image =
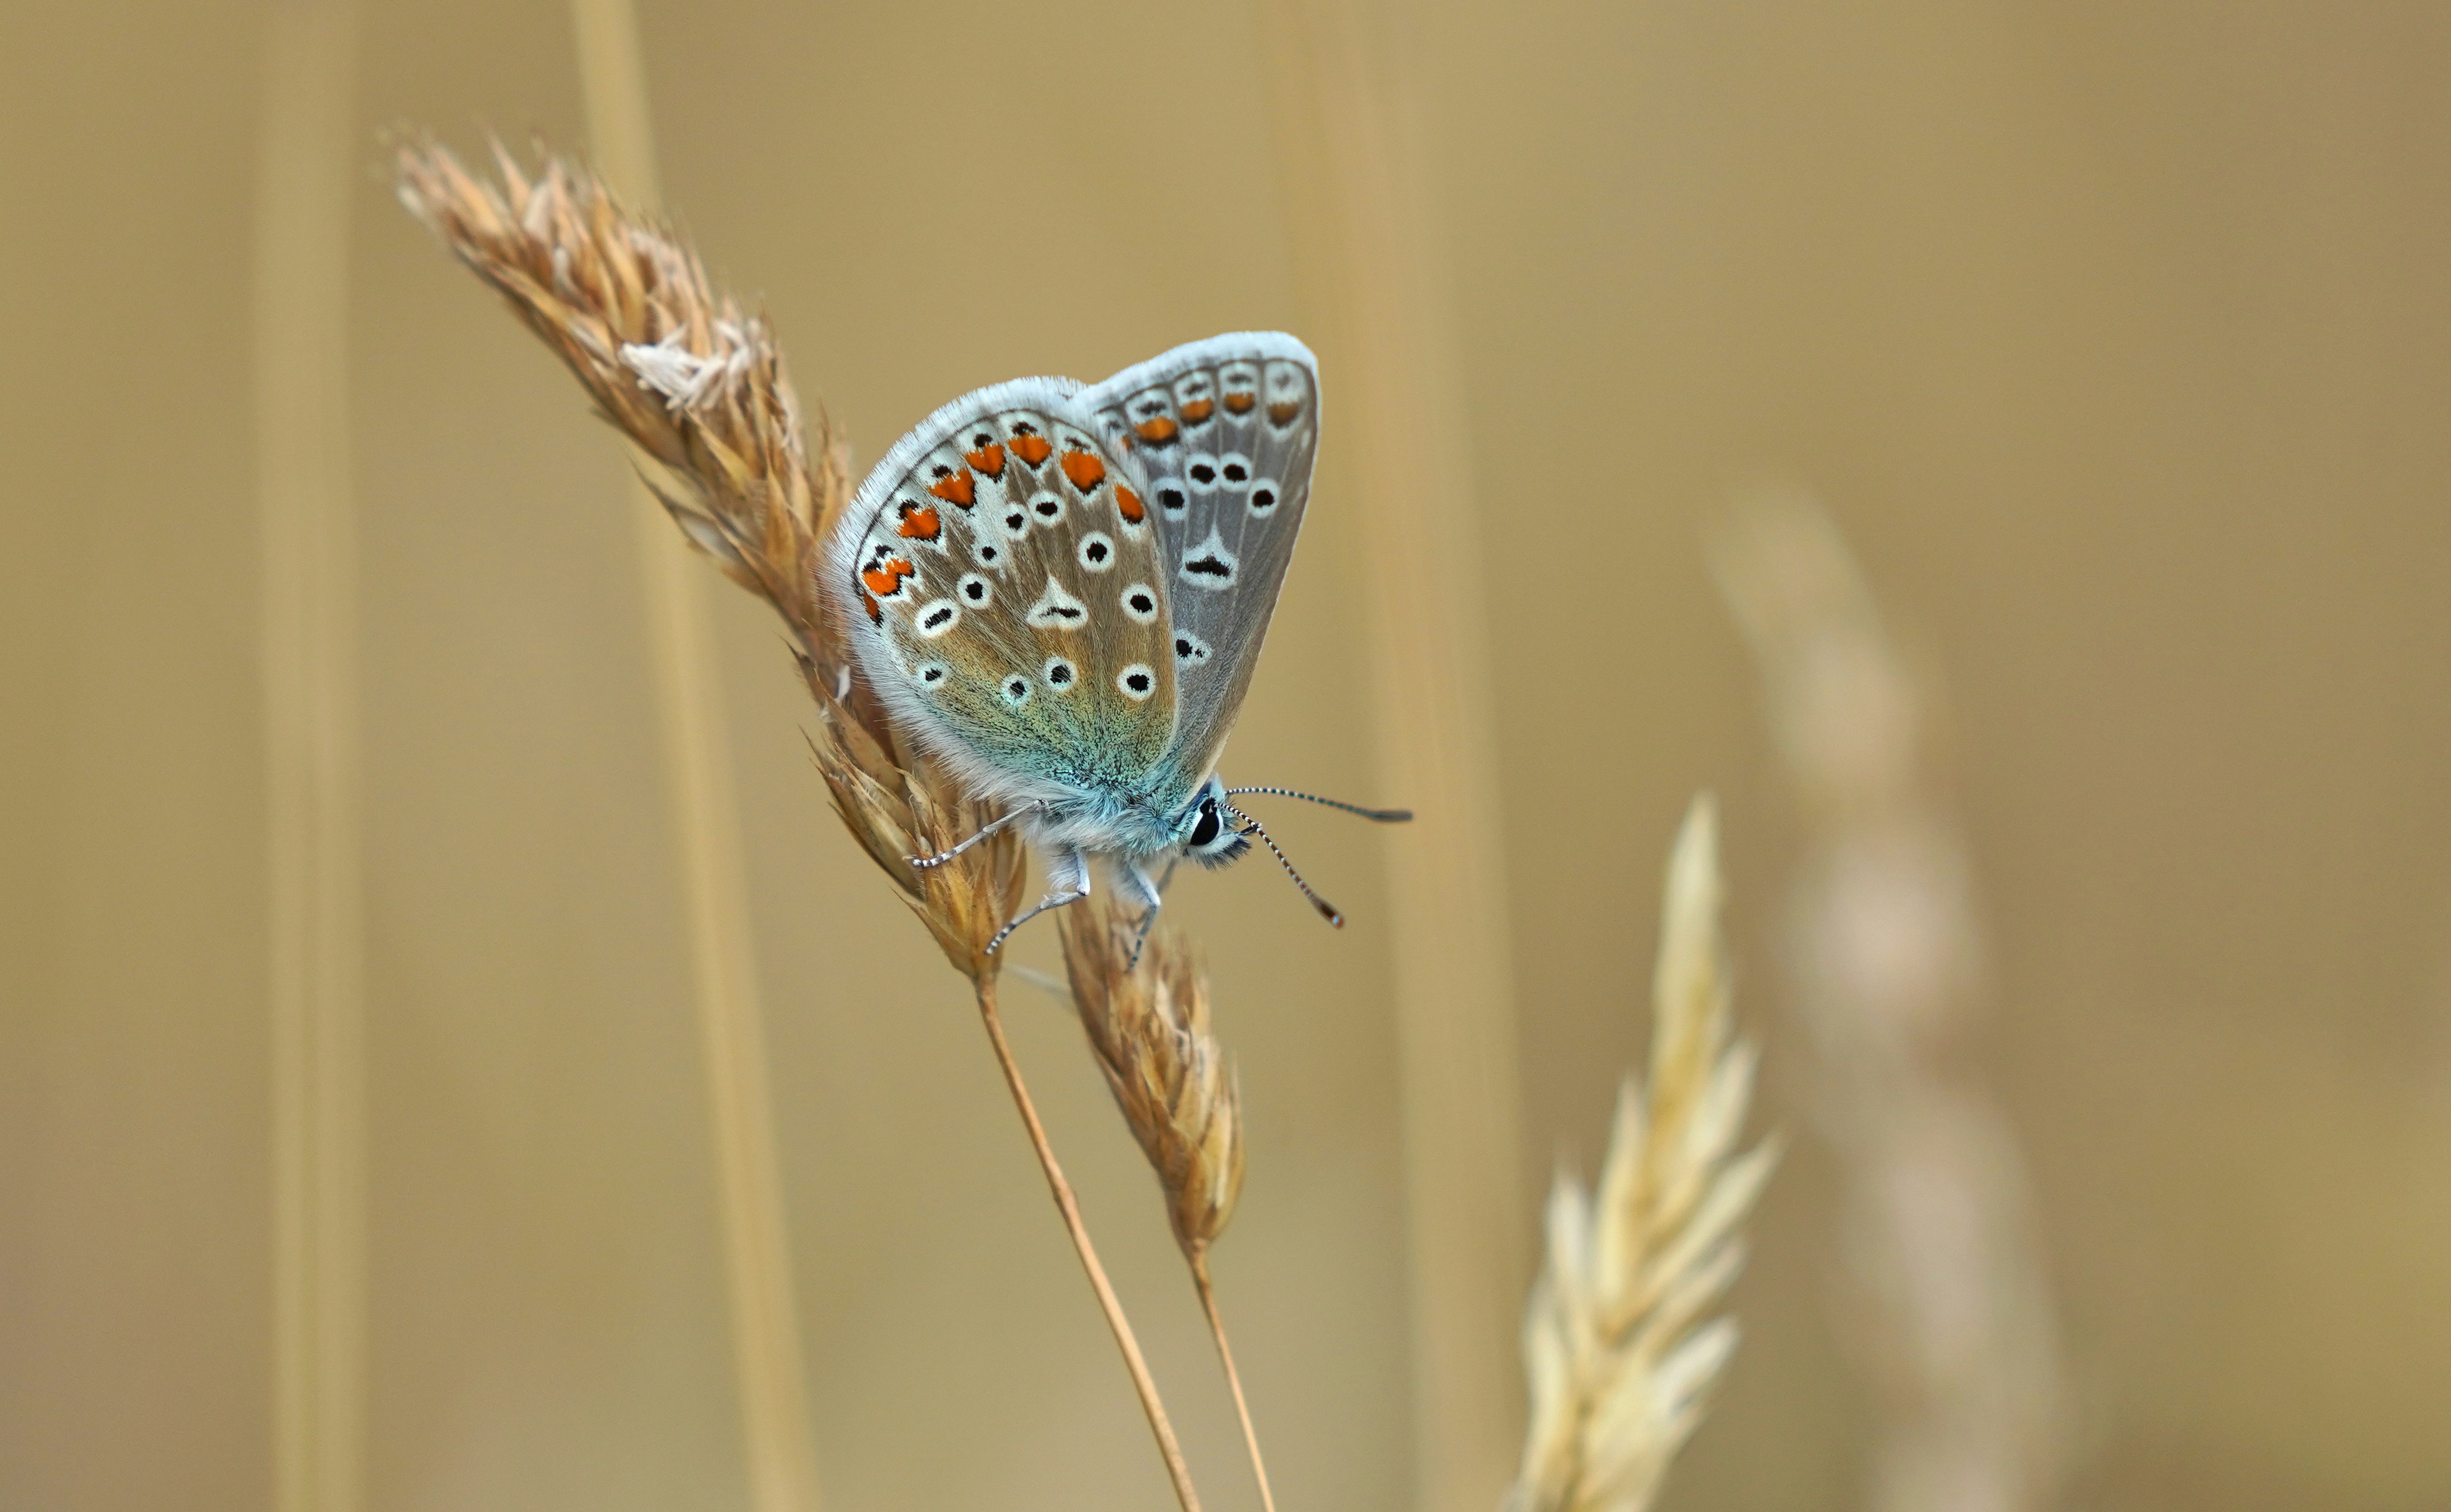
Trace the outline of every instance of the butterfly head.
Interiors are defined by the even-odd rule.
[[[1220,781],[1212,776],[1176,818],[1174,831],[1181,854],[1200,866],[1213,868],[1227,865],[1243,856],[1252,845],[1244,826],[1248,822],[1232,807]]]

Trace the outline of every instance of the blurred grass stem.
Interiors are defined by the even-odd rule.
[[[1270,51],[1272,111],[1304,311],[1314,344],[1338,371],[1339,457],[1324,484],[1351,502],[1355,526],[1373,541],[1363,597],[1380,792],[1402,795],[1422,817],[1388,838],[1387,889],[1402,1106],[1416,1483],[1422,1512],[1483,1512],[1503,1490],[1516,1458],[1508,1428],[1520,1412],[1511,1346],[1515,1313],[1529,1277],[1521,1118],[1489,621],[1466,438],[1473,434],[1450,278],[1438,250],[1448,243],[1419,17],[1381,0],[1269,0],[1261,12]]]
[[[770,1090],[737,801],[710,622],[692,564],[673,549],[662,509],[643,482],[633,482],[634,506],[669,804],[678,856],[712,1129],[736,1382],[754,1512],[817,1512],[819,1496]],[[659,193],[643,61],[632,0],[572,0],[572,16],[591,141],[601,172],[635,203],[654,205]]]
[[[282,0],[266,14],[255,240],[255,385],[264,614],[260,638],[265,760],[267,970],[272,1112],[273,1507],[279,1512],[356,1512],[364,1500],[366,1244],[363,908],[360,761],[358,537],[351,483],[347,332],[355,16],[350,0]]]

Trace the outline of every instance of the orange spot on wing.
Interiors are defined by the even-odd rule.
[[[873,624],[881,624],[883,618],[882,612],[874,598],[863,591],[859,597]]]
[[[928,490],[933,496],[966,508],[972,506],[974,495],[974,479],[971,472],[966,469],[933,482]]]
[[[1102,461],[1090,452],[1068,449],[1061,458],[1062,470],[1076,489],[1086,495],[1095,490],[1106,479],[1106,469]]]
[[[1011,451],[1033,468],[1043,463],[1053,450],[1051,444],[1043,437],[1035,435],[1021,435],[1013,437],[1010,443]]]
[[[1139,497],[1132,489],[1117,483],[1115,490],[1115,498],[1118,509],[1125,520],[1135,525],[1142,522],[1145,517],[1145,509]]]
[[[941,521],[938,512],[932,508],[906,504],[896,532],[903,538],[930,541],[937,540],[941,532]],[[961,480],[967,483],[968,474]]]
[[[1000,479],[1005,466],[1004,448],[999,444],[991,443],[977,450],[966,453],[964,458],[969,464],[992,479]]]
[[[1248,413],[1254,406],[1257,401],[1255,393],[1245,392],[1229,392],[1224,396],[1225,406],[1231,413],[1238,416]]]
[[[1174,420],[1167,416],[1160,415],[1140,422],[1134,429],[1140,439],[1153,445],[1163,445],[1172,441],[1177,433],[1178,427]]]
[[[1214,401],[1205,398],[1185,403],[1180,406],[1185,422],[1196,425],[1206,421],[1214,411]]]
[[[1268,416],[1272,422],[1281,425],[1288,423],[1301,414],[1303,406],[1299,402],[1272,403],[1268,408]]]
[[[896,558],[888,560],[879,567],[861,573],[861,579],[867,588],[879,597],[892,597],[899,591],[903,579],[914,575],[915,570],[909,561]]]

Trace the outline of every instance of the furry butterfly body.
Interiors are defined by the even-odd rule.
[[[1281,333],[1235,333],[1184,345],[1089,387],[1063,378],[1022,379],[978,390],[942,407],[899,442],[873,471],[827,540],[825,589],[840,597],[860,670],[899,726],[1026,830],[1047,857],[1052,890],[1040,910],[1088,895],[1092,860],[1153,913],[1160,899],[1147,865],[1163,856],[1218,864],[1243,854],[1258,826],[1235,810],[1214,769],[1251,677],[1306,507],[1320,416],[1316,362],[1301,342]]]

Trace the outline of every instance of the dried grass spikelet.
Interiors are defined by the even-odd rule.
[[[497,144],[498,185],[472,176],[448,150],[422,138],[400,147],[396,163],[401,202],[564,361],[605,418],[643,451],[658,475],[648,481],[692,545],[781,614],[820,718],[811,738],[817,766],[848,828],[903,893],[955,965],[975,982],[995,972],[985,946],[1018,906],[1027,863],[1021,837],[1007,831],[924,874],[907,863],[969,836],[993,817],[898,737],[854,671],[815,574],[825,531],[852,496],[845,454],[820,411],[814,447],[769,324],[712,289],[697,256],[668,224],[627,208],[583,167],[551,157],[532,178]]]
[[[1137,966],[1129,964],[1138,922],[1132,912],[1105,895],[1061,911],[1059,928],[1075,1006],[1091,1048],[1120,1110],[1160,1180],[1174,1232],[1187,1258],[1198,1263],[1230,1220],[1244,1177],[1244,1151],[1235,1078],[1208,1027],[1207,984],[1186,944],[1169,931],[1151,935]]]
[[[1975,1053],[1988,988],[1972,858],[1933,761],[1939,670],[1894,636],[1833,517],[1807,493],[1786,487],[1754,492],[1722,527],[1714,555],[1724,595],[1757,658],[1770,720],[1804,820],[1805,856],[1794,881],[1786,927],[1794,1011],[1807,1034],[1807,1114],[1837,1164],[1843,1275],[1842,1337],[1872,1393],[1878,1425],[1868,1506],[1878,1512],[2035,1512],[2062,1502],[2068,1425],[2057,1328],[2040,1223],[2015,1128]]]
[[[889,732],[857,718],[821,689],[815,689],[822,723],[809,738],[814,762],[846,826],[891,879],[954,965],[975,981],[993,976],[1001,961],[986,948],[1019,907],[1027,876],[1027,849],[1009,829],[973,847],[954,861],[920,872],[907,858],[936,854],[978,831],[997,816],[985,805],[953,789],[934,763],[913,757]]]
[[[1776,1159],[1771,1141],[1735,1152],[1755,1075],[1755,1051],[1731,1036],[1732,1015],[1718,921],[1722,898],[1714,810],[1707,798],[1696,801],[1683,825],[1668,866],[1647,1087],[1626,1078],[1596,1194],[1561,1172],[1548,1203],[1546,1260],[1526,1313],[1522,1343],[1533,1407],[1523,1458],[1507,1512],[1638,1512],[1649,1505],[1675,1453],[1698,1424],[1706,1395],[1735,1348],[1737,1328],[1732,1319],[1700,1320],[1733,1282],[1743,1261],[1739,1226]]]

